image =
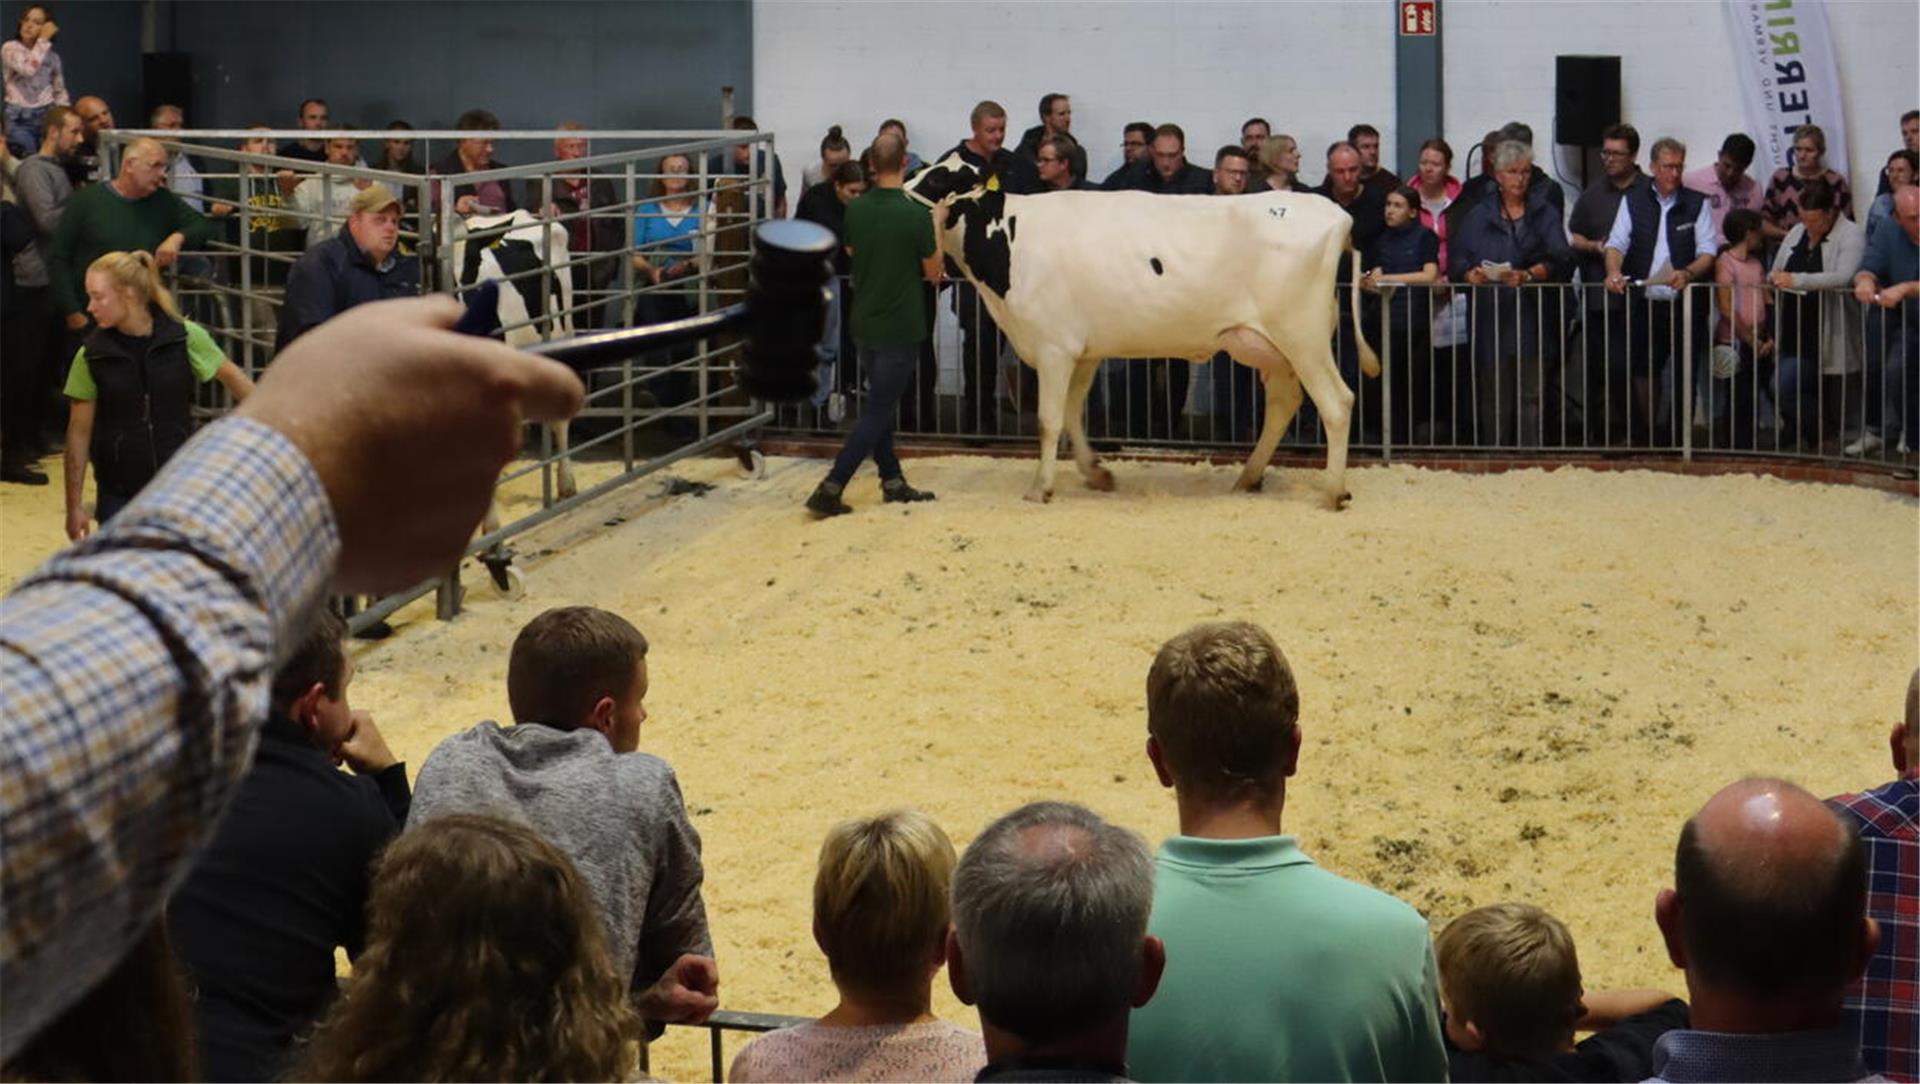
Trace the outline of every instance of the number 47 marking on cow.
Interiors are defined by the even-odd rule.
[[[1285,218],[1287,213],[1287,208],[1283,206],[1275,206],[1267,209],[1270,216],[1278,218]]]

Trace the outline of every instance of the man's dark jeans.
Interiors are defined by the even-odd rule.
[[[827,478],[829,482],[843,486],[848,483],[861,464],[871,455],[883,481],[902,477],[902,468],[894,451],[893,438],[898,405],[914,378],[920,351],[920,343],[878,348],[856,343],[861,373],[866,377],[868,392],[867,399],[845,444],[837,456]]]

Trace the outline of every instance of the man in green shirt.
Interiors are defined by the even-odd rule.
[[[1405,902],[1320,869],[1280,827],[1287,779],[1295,773],[1301,742],[1298,690],[1285,658],[1265,631],[1249,623],[1199,625],[1163,645],[1148,675],[1148,756],[1161,783],[1175,790],[1181,830],[1159,849],[1150,933],[1164,941],[1167,965],[1157,996],[1133,1014],[1128,1046],[1130,1074],[1138,1081],[1308,1080],[1325,1081],[1446,1080],[1448,1067],[1439,1022],[1434,958],[1425,920]]]
[[[851,512],[841,494],[863,461],[871,455],[881,476],[885,502],[930,501],[935,494],[908,486],[892,444],[896,408],[915,376],[920,345],[929,335],[921,282],[939,280],[942,262],[935,241],[931,213],[903,192],[904,145],[894,135],[882,134],[871,148],[872,187],[846,206],[844,237],[852,258],[853,286],[852,331],[870,393],[861,413],[829,473],[805,504],[819,518]]]
[[[109,183],[86,186],[75,191],[68,201],[47,254],[53,303],[72,331],[86,327],[84,274],[93,261],[109,251],[151,251],[162,268],[170,265],[185,247],[203,245],[211,234],[211,223],[164,186],[168,157],[158,142],[143,138],[129,145],[122,157],[118,175]]]

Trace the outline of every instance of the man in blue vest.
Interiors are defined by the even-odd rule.
[[[1629,297],[1614,328],[1615,357],[1608,360],[1617,375],[1624,364],[1631,379],[1634,405],[1647,427],[1641,432],[1656,444],[1669,443],[1675,436],[1668,417],[1674,397],[1671,369],[1686,345],[1683,318],[1691,315],[1693,349],[1697,352],[1706,347],[1709,299],[1704,293],[1692,299],[1689,313],[1686,297],[1688,285],[1703,282],[1711,289],[1710,272],[1715,256],[1711,207],[1703,195],[1682,186],[1686,145],[1669,136],[1654,143],[1651,155],[1652,184],[1630,190],[1621,200],[1605,245],[1606,290]]]

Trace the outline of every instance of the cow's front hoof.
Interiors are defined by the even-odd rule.
[[[1105,467],[1097,466],[1088,473],[1086,478],[1087,484],[1090,489],[1103,492],[1112,492],[1115,488],[1115,480],[1111,471]]]
[[[1351,492],[1343,491],[1328,496],[1328,505],[1330,511],[1341,511],[1350,504],[1352,497]]]
[[[577,495],[577,485],[569,478],[557,484],[556,489],[556,500],[562,500],[570,499]]]
[[[1030,502],[1037,503],[1048,503],[1052,498],[1052,492],[1048,490],[1034,489],[1030,489],[1024,494],[1024,499]]]

